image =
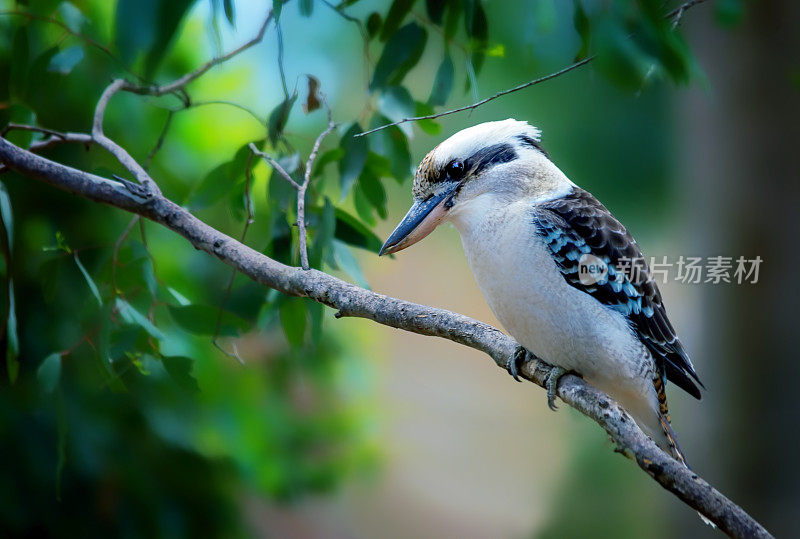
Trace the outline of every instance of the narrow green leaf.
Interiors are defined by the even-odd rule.
[[[335,214],[335,209],[329,198],[325,197],[324,205],[315,228],[313,242],[311,246],[309,260],[310,265],[315,268],[321,269],[322,263],[326,256],[327,251],[329,250],[334,236],[336,223]]]
[[[433,23],[437,25],[441,25],[443,21],[444,12],[447,4],[447,0],[426,0],[426,9],[429,17]]]
[[[221,317],[219,335],[224,336],[237,336],[247,328],[247,323],[236,315],[228,311],[220,311],[219,307],[209,305],[191,304],[179,306],[168,305],[168,309],[172,318],[181,329],[193,334],[210,336],[215,334],[218,321]]]
[[[300,14],[304,17],[310,17],[313,12],[313,0],[299,0],[299,8]]]
[[[366,22],[366,30],[369,38],[372,39],[377,35],[381,28],[382,24],[382,20],[380,14],[377,12],[372,12],[369,16]]]
[[[339,164],[341,195],[342,200],[346,197],[356,179],[360,174],[367,159],[368,147],[367,140],[363,137],[355,138],[354,135],[363,131],[358,123],[354,123],[345,133],[341,139],[340,145],[344,153],[343,157]]]
[[[179,305],[184,306],[191,304],[190,300],[183,295],[172,287],[167,287],[168,292],[178,301]]]
[[[590,41],[590,21],[583,7],[581,0],[574,0],[575,5],[573,17],[573,24],[581,40],[581,46],[575,57],[575,61],[581,60],[587,57],[589,53]]]
[[[296,90],[291,96],[280,103],[270,114],[268,121],[268,130],[270,142],[275,145],[282,135],[288,121],[291,110],[298,96]]]
[[[272,5],[273,15],[276,23],[277,21],[278,23],[280,16],[281,12],[283,3],[283,0],[272,0]]]
[[[297,348],[301,347],[303,343],[306,325],[306,308],[304,303],[301,298],[287,297],[283,297],[279,307],[280,317],[283,329],[289,343],[293,348]]]
[[[378,101],[378,110],[393,122],[398,122],[406,118],[414,116],[415,108],[414,100],[409,92],[405,87],[399,86],[393,86],[384,89]],[[407,122],[398,126],[410,139],[413,135],[413,126],[411,122]]]
[[[158,329],[155,325],[125,300],[117,296],[115,305],[121,317],[128,323],[138,325],[154,338],[160,340],[166,338],[162,331]]]
[[[338,240],[334,240],[333,245],[334,259],[339,268],[343,271],[359,286],[370,289],[369,285],[355,257],[348,246],[343,242]]]
[[[27,87],[30,65],[30,53],[27,29],[27,25],[20,25],[15,31],[13,39],[9,58],[14,59],[10,63],[8,77],[8,87],[12,98],[23,99]]]
[[[92,293],[96,299],[98,303],[98,305],[102,306],[102,301],[99,290],[96,284],[93,279],[79,259],[77,252],[73,252],[73,256],[76,264],[86,281]]]
[[[386,219],[387,215],[386,202],[387,204],[386,192],[378,176],[368,166],[360,176],[358,182],[358,187],[362,192],[371,206],[377,211],[381,219]],[[370,154],[379,157],[377,154]]]
[[[427,39],[427,32],[415,23],[409,23],[393,34],[385,46],[375,68],[370,86],[370,90],[382,88],[388,85],[398,85],[405,76],[418,62],[424,50]]]
[[[47,68],[48,71],[55,72],[65,75],[69,74],[72,70],[84,57],[84,52],[82,46],[78,45],[74,45],[60,51],[51,58]]]
[[[10,382],[15,383],[19,373],[19,351],[18,328],[15,303],[15,297],[12,279],[8,279],[8,288],[9,306],[6,323],[7,342],[6,355],[6,366]]]
[[[397,30],[402,22],[410,11],[413,5],[415,0],[394,0],[386,16],[380,36],[380,41],[387,41]]]
[[[233,0],[223,0],[223,7],[226,18],[231,27],[235,27],[235,9]],[[276,22],[278,20],[278,16],[276,14],[275,18]]]
[[[37,370],[37,378],[41,386],[46,393],[52,393],[58,384],[61,373],[61,363],[62,357],[61,353],[56,352],[49,355],[43,360]]]
[[[14,224],[11,202],[10,197],[4,183],[0,181],[0,216],[7,235],[6,241],[7,241],[9,252],[13,250]]]
[[[162,363],[169,376],[182,388],[190,392],[195,393],[200,391],[197,381],[192,374],[194,364],[194,360],[188,357],[182,356],[161,356]]]
[[[442,129],[441,124],[432,119],[427,119],[423,120],[420,120],[416,123],[419,128],[427,134],[432,135],[438,135]],[[415,116],[419,117],[432,115],[434,111],[433,107],[429,104],[421,102],[415,102]]]
[[[74,32],[80,32],[83,26],[88,20],[80,10],[71,3],[67,1],[59,3],[58,12],[60,14],[61,18],[70,30]]]
[[[340,240],[351,245],[372,251],[377,253],[380,249],[383,242],[367,227],[356,218],[338,207],[335,211],[336,219],[336,224],[335,237]]]
[[[432,106],[441,106],[446,103],[452,91],[454,83],[454,75],[455,73],[453,60],[449,53],[446,53],[442,62],[437,70],[430,96],[428,102]]]
[[[145,55],[144,70],[145,78],[150,79],[159,63],[167,51],[180,23],[195,0],[118,0],[115,13],[115,42],[124,62],[131,63],[141,54]]]

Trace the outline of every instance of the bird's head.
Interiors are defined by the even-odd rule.
[[[415,174],[413,189],[414,204],[380,250],[381,255],[397,252],[419,241],[429,234],[441,223],[483,195],[491,194],[497,197],[510,199],[550,188],[548,180],[552,168],[557,171],[540,145],[540,131],[524,121],[508,120],[483,123],[458,132],[435,147],[421,162]]]

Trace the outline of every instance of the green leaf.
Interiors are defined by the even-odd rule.
[[[80,32],[84,25],[88,20],[79,9],[69,2],[65,1],[59,4],[58,11],[61,16],[61,18],[70,30],[74,32]]]
[[[458,27],[458,22],[464,8],[464,3],[457,1],[456,2],[450,1],[447,6],[447,10],[445,18],[445,38],[449,43],[454,37]]]
[[[192,393],[199,392],[200,389],[197,381],[192,374],[194,364],[194,360],[188,357],[182,356],[161,356],[162,363],[169,376],[182,388]]]
[[[371,91],[382,88],[388,85],[398,85],[405,76],[418,62],[424,50],[427,39],[427,32],[415,23],[409,23],[393,34],[385,46],[375,68],[370,86]]]
[[[72,70],[83,58],[84,54],[82,46],[77,45],[66,48],[60,51],[51,58],[47,68],[48,71],[55,72],[65,75],[69,74]]]
[[[581,39],[581,46],[575,57],[575,62],[585,58],[589,55],[590,37],[590,22],[585,10],[584,9],[581,0],[574,0],[575,7],[573,17],[573,24]]]
[[[447,4],[447,0],[426,0],[426,9],[429,17],[433,23],[437,25],[441,25],[443,21],[444,12]]]
[[[81,262],[77,254],[77,252],[73,252],[73,255],[76,265],[83,275],[92,293],[96,299],[99,306],[102,306],[102,300],[97,286],[89,273]]]
[[[8,80],[10,96],[19,100],[23,98],[27,85],[29,70],[30,55],[27,25],[20,25],[15,31],[12,43],[10,57],[14,61],[11,61],[9,67]]]
[[[430,135],[438,135],[442,129],[441,125],[432,119],[427,119],[423,120],[416,121],[417,125],[421,130]],[[433,115],[434,110],[430,104],[419,102],[415,102],[415,116],[420,117]]]
[[[62,357],[61,353],[56,352],[49,355],[43,360],[37,370],[37,377],[38,381],[46,393],[52,393],[58,384],[61,373],[61,363]]]
[[[380,36],[380,41],[386,41],[396,32],[403,20],[411,10],[415,0],[394,0],[386,16]]]
[[[143,53],[145,57],[144,70],[145,78],[150,79],[168,47],[181,21],[194,0],[118,0],[115,13],[115,41],[123,62],[130,64]]]
[[[270,114],[268,121],[268,127],[269,139],[272,145],[275,145],[282,136],[287,123],[292,108],[298,96],[296,90],[292,95],[280,103]]]
[[[372,39],[376,36],[380,29],[382,24],[382,20],[380,14],[377,12],[372,12],[369,16],[366,22],[366,30],[369,38]]]
[[[452,91],[454,83],[454,64],[452,58],[447,52],[442,62],[437,70],[430,96],[428,102],[432,106],[441,106],[446,103]]]
[[[345,154],[339,164],[341,195],[342,200],[346,197],[356,179],[360,174],[367,159],[368,147],[367,140],[363,137],[354,138],[354,135],[363,132],[358,123],[354,123],[345,133],[341,139],[340,146]]]
[[[167,291],[173,296],[178,303],[182,306],[190,305],[191,304],[190,300],[183,295],[172,287],[167,287]]]
[[[272,9],[275,22],[278,22],[280,17],[281,12],[283,3],[283,0],[272,0]]]
[[[358,217],[370,227],[374,227],[377,222],[374,215],[374,209],[372,204],[368,198],[359,182],[353,190],[353,201]]]
[[[358,247],[378,253],[383,242],[367,227],[356,218],[338,207],[335,211],[336,221],[335,238],[350,245]]]
[[[17,320],[13,282],[10,278],[8,281],[8,311],[6,323],[7,344],[6,353],[6,366],[10,382],[15,383],[19,373],[19,346]]]
[[[376,175],[371,167],[366,167],[358,179],[358,187],[364,195],[371,206],[376,209],[381,219],[386,219],[387,215],[386,202],[387,204],[386,193],[378,175]],[[375,154],[370,152],[370,156],[382,157]]]
[[[326,254],[329,249],[334,236],[336,223],[335,216],[335,209],[329,198],[325,196],[324,206],[314,229],[314,236],[309,255],[309,262],[310,266],[322,270],[321,266]]]
[[[306,325],[306,307],[301,298],[287,297],[283,297],[279,307],[279,312],[282,326],[288,342],[293,348],[297,348],[301,347],[303,343]]]
[[[378,110],[392,122],[398,122],[404,119],[414,116],[415,108],[414,100],[409,92],[406,88],[399,86],[392,86],[383,91],[378,101]],[[413,135],[413,126],[411,122],[407,122],[398,126],[410,139]]]
[[[323,174],[326,166],[331,163],[339,161],[344,157],[345,153],[341,147],[337,147],[326,151],[317,158],[314,163],[313,176],[315,178]]]
[[[233,0],[223,0],[223,7],[226,18],[230,26],[235,28],[235,9],[234,5]],[[276,13],[275,18],[277,22],[278,16]]]
[[[310,17],[313,12],[313,0],[299,0],[299,8],[300,14],[304,17]]]
[[[14,234],[14,223],[11,203],[9,194],[4,183],[0,181],[0,217],[6,233],[6,237],[9,253],[13,250]]]
[[[220,308],[215,306],[195,304],[177,306],[171,305],[167,306],[171,316],[177,325],[187,332],[199,335],[211,336],[216,332],[218,320],[220,321],[218,336],[236,336],[247,329],[247,322],[230,312],[224,310],[220,313]]]
[[[484,60],[488,42],[488,20],[484,9],[480,0],[475,0],[471,16],[465,17],[465,23],[467,36],[470,37],[470,47],[473,52],[471,58],[472,65],[476,75],[480,72]]]
[[[165,335],[144,316],[124,299],[117,297],[115,305],[124,321],[130,324],[138,325],[154,338],[160,340],[165,338]]]
[[[355,257],[348,246],[343,242],[338,240],[334,240],[333,245],[334,259],[339,268],[347,274],[357,285],[367,289],[371,289]]]

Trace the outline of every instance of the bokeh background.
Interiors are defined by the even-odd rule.
[[[230,270],[160,227],[7,172],[1,177],[10,205],[2,208],[7,237],[3,275],[13,278],[13,302],[6,292],[5,361],[0,400],[0,528],[5,536],[67,535],[277,537],[712,537],[694,514],[617,453],[600,428],[565,406],[551,414],[538,387],[515,383],[482,354],[447,341],[413,335],[356,319],[333,320],[332,312],[268,292],[238,276],[227,293]],[[545,149],[572,180],[595,194],[633,231],[646,255],[763,257],[758,284],[662,284],[670,316],[708,390],[699,404],[672,386],[669,392],[674,427],[694,469],[780,537],[800,533],[800,476],[793,460],[800,451],[797,346],[797,246],[800,11],[794,1],[753,2],[722,0],[692,7],[678,29],[688,43],[685,82],[647,65],[638,80],[599,61],[561,77],[406,133],[413,164],[449,134],[476,123],[512,117],[541,127]],[[242,145],[264,137],[267,120],[296,87],[300,95],[279,146],[289,164],[295,146],[303,156],[326,123],[323,110],[302,114],[307,73],[317,77],[339,123],[369,119],[378,100],[367,89],[381,46],[366,49],[358,25],[376,11],[386,18],[391,3],[365,0],[336,9],[324,1],[287,2],[281,13],[282,63],[274,25],[261,43],[208,73],[190,87],[193,101],[209,103],[179,111],[179,99],[117,95],[107,113],[106,132],[144,161],[171,117],[164,143],[147,163],[166,194],[225,232],[238,237],[244,223]],[[190,2],[171,40],[157,42],[171,13],[153,2],[14,2],[0,1],[0,111],[3,121],[29,122],[64,131],[89,131],[93,106],[111,76],[125,74],[117,60],[47,21],[53,18],[109,47],[112,56],[166,81],[255,36],[271,3],[241,0],[225,18],[227,2]],[[466,63],[455,61],[451,108],[569,65],[587,37],[576,29],[576,2],[484,1],[488,30],[484,65],[470,85]],[[383,293],[456,311],[496,325],[469,272],[456,230],[444,226],[420,244],[390,260],[336,241],[329,270]],[[291,257],[287,195],[261,162],[254,167],[251,187],[254,216],[246,241],[271,255]],[[384,239],[411,203],[410,182],[384,180],[386,219],[349,198],[340,204]],[[431,29],[424,53],[402,83],[416,100],[426,102],[447,41]],[[59,147],[47,156],[106,175],[123,171],[99,149]],[[338,194],[335,165],[321,171],[319,192]],[[135,55],[137,39],[166,54],[160,63]],[[211,343],[219,306],[227,313],[217,348]],[[420,0],[407,17],[425,27],[429,15]],[[11,311],[18,331],[18,355],[9,349]],[[30,134],[11,133],[10,141],[28,145]],[[590,17],[604,4],[583,2]],[[233,175],[238,187],[214,189]]]

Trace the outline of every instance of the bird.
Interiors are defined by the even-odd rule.
[[[670,381],[700,401],[702,384],[667,315],[663,299],[635,239],[597,198],[571,181],[556,165],[541,144],[541,130],[525,122],[509,119],[478,124],[451,135],[427,154],[414,173],[412,206],[381,248],[379,255],[393,254],[422,240],[442,223],[451,222],[459,232],[468,264],[482,293],[497,319],[520,346],[506,367],[516,380],[519,362],[533,355],[554,367],[546,381],[548,404],[554,410],[558,379],[566,373],[575,373],[616,400],[657,445],[688,467],[673,430],[667,404],[666,381]]]

